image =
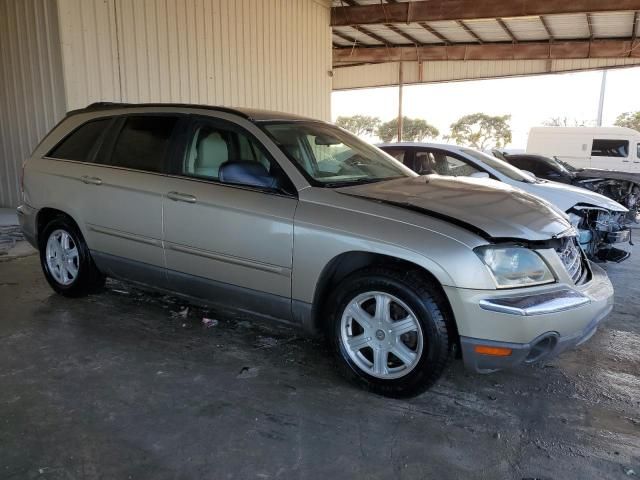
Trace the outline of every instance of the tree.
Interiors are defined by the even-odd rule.
[[[402,141],[421,141],[430,138],[434,138],[438,136],[439,132],[437,128],[422,119],[414,119],[407,117],[403,117]],[[381,124],[377,130],[377,136],[384,142],[390,142],[397,138],[398,128],[398,118],[392,120]]]
[[[626,112],[619,115],[614,123],[617,126],[631,128],[637,131],[640,131],[640,110],[635,112]]]
[[[542,122],[543,126],[554,127],[583,127],[590,126],[595,122],[586,120],[571,119],[567,117],[553,117],[549,119]]]
[[[462,117],[450,126],[451,130],[447,138],[452,140],[459,144],[471,146],[480,150],[485,150],[491,147],[501,148],[511,142],[512,136],[509,121],[512,115],[492,116],[481,113],[474,113]]]
[[[358,136],[365,135],[373,135],[381,123],[381,120],[377,117],[361,115],[356,115],[352,116],[338,116],[335,123],[339,126]]]

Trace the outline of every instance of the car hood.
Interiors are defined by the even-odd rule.
[[[541,181],[525,187],[529,192],[542,198],[552,203],[564,211],[567,211],[576,205],[590,205],[618,212],[626,212],[627,210],[624,206],[609,198],[595,192],[579,187],[551,181]]]
[[[570,223],[552,205],[523,191],[493,180],[427,175],[417,177],[405,178],[369,184],[338,188],[337,192],[374,200],[406,208],[449,221],[476,231],[483,236],[495,239],[521,239],[531,241],[549,240],[572,231]]]
[[[607,179],[612,179],[626,181],[630,181],[636,183],[640,183],[640,173],[635,173],[612,170],[588,168],[590,169],[581,169],[573,173],[577,179],[590,179],[594,178]]]

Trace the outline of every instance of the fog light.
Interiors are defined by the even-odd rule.
[[[508,348],[500,347],[496,347],[479,345],[474,347],[475,352],[482,355],[495,356],[504,357],[512,355],[512,349]]]

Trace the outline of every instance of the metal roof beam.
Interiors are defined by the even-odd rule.
[[[456,23],[465,30],[465,32],[475,39],[478,43],[482,44],[483,42],[481,38],[465,23],[461,20],[457,20]]]
[[[447,20],[460,20],[530,16],[537,16],[553,14],[586,13],[617,11],[640,10],[640,0],[619,0],[613,1],[591,0],[576,0],[570,1],[560,0],[510,1],[480,0],[442,0],[416,1],[359,5],[352,0],[350,6],[333,7],[331,13],[331,26],[345,26],[375,24],[425,22]]]
[[[549,41],[553,41],[554,40],[554,36],[544,16],[545,15],[540,15],[539,18],[546,32],[549,37]]]
[[[333,50],[333,66],[344,66],[356,63],[379,63],[405,61],[487,60],[534,60],[596,58],[622,58],[627,57],[640,58],[640,49],[631,49],[632,41],[628,39],[617,40],[565,41],[551,43],[545,42],[530,42],[491,44],[460,44],[441,46],[372,47],[338,48]]]
[[[497,18],[496,20],[500,26],[510,38],[512,42],[516,43],[518,40],[515,36],[511,30],[506,24],[502,18]]]
[[[443,35],[430,26],[424,22],[418,22],[419,25],[431,34],[440,40],[445,44],[450,44],[451,42],[448,38]]]

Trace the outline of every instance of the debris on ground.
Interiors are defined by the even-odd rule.
[[[240,371],[236,378],[243,379],[254,378],[258,376],[259,372],[259,368],[257,367],[248,367],[244,366]]]
[[[630,468],[626,468],[625,467],[624,472],[627,476],[636,476],[636,474],[634,470]]]
[[[267,336],[259,336],[257,343],[258,344],[256,348],[260,349],[263,348],[271,348],[277,346],[279,342],[276,338],[271,337]]]
[[[22,231],[20,226],[16,225],[12,225],[10,226],[0,226],[0,254],[5,254],[15,246],[17,242],[23,240],[23,236]]]
[[[209,328],[217,326],[219,322],[218,321],[218,320],[205,317],[202,318],[202,323],[205,328]]]
[[[184,307],[179,311],[177,311],[171,312],[171,317],[175,318],[179,318],[186,319],[189,313],[189,307]]]

